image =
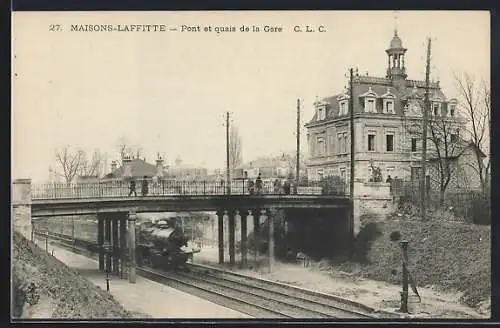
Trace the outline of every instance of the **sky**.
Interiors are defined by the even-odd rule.
[[[117,145],[121,138],[141,147],[147,161],[153,162],[158,151],[170,162],[180,157],[185,164],[213,169],[225,167],[225,112],[230,111],[231,123],[237,125],[241,135],[244,161],[295,150],[296,109],[297,99],[301,100],[301,126],[313,116],[313,103],[316,99],[337,94],[345,87],[349,67],[358,67],[359,73],[385,77],[388,47],[396,26],[404,47],[408,49],[405,60],[409,79],[425,80],[426,37],[432,37],[431,79],[438,80],[447,98],[457,97],[454,81],[454,73],[467,72],[489,83],[490,69],[490,17],[487,11],[294,11],[245,12],[13,12],[12,145],[12,178],[31,178],[36,182],[47,180],[49,166],[55,167],[55,151],[67,145],[90,152],[97,149],[107,154],[108,162],[117,158]],[[71,32],[71,24],[165,24],[167,28],[176,27],[177,31],[155,32]],[[294,32],[295,25],[317,29],[321,25],[326,32]],[[241,25],[261,27],[260,32],[239,32]],[[263,32],[264,25],[283,27],[283,32]],[[182,25],[200,27],[202,32],[181,32]],[[215,27],[235,27],[235,32],[214,33]],[[302,150],[307,151],[306,130],[301,127]],[[59,24],[62,31],[51,31],[50,24]],[[204,26],[212,26],[212,32],[203,32]]]

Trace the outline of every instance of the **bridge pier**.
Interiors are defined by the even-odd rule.
[[[119,230],[118,223],[118,218],[117,216],[113,216],[111,221],[112,225],[112,271],[114,275],[118,276],[119,274],[119,259],[120,261],[119,252],[119,245],[118,234]]]
[[[128,215],[128,237],[129,259],[130,259],[129,264],[129,283],[136,283],[136,239],[135,241],[136,233],[136,223],[137,215],[135,211],[130,211]]]
[[[247,265],[247,254],[248,244],[247,223],[248,219],[251,215],[251,210],[249,210],[247,215],[243,214],[245,215],[240,216],[241,224],[241,264],[244,269]]]
[[[218,221],[218,246],[219,264],[225,263],[224,262],[224,217],[223,212],[219,211],[218,213],[217,211]]]
[[[254,243],[253,242],[254,250],[254,265],[257,265],[257,261],[260,256],[260,248],[259,248],[261,237],[260,215],[261,211],[260,209],[256,209],[255,211],[256,215],[253,217],[254,239],[253,237]]]
[[[113,245],[111,243],[111,221],[109,217],[105,217],[104,220],[105,227],[104,232],[104,236],[105,244],[109,245]],[[110,252],[106,252],[105,255],[105,272],[112,272],[112,260]]]
[[[276,209],[271,209],[268,217],[267,218],[269,227],[268,240],[268,266],[269,272],[272,272],[275,264],[275,250],[274,229],[274,221],[276,213]]]
[[[97,240],[99,252],[99,271],[104,271],[105,267],[104,253],[103,249],[104,239],[104,218],[102,214],[97,214],[98,220],[98,229]]]
[[[235,225],[235,245],[237,245],[239,245],[239,249],[236,251],[236,246],[235,247],[235,253],[236,253],[235,258],[236,263],[241,263],[241,229],[242,217],[241,213],[245,214],[245,211],[241,211],[237,210],[235,213],[234,219]]]
[[[120,276],[123,280],[124,276],[126,267],[126,257],[127,235],[127,217],[126,219],[127,214],[123,214],[119,219],[119,227],[120,233],[119,231],[120,252]]]
[[[234,267],[235,261],[235,214],[231,212],[229,214],[229,251],[230,265]]]

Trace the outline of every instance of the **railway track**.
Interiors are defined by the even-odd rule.
[[[255,317],[325,319],[338,318],[375,318],[372,315],[348,308],[337,302],[324,303],[318,298],[307,297],[300,293],[289,294],[286,289],[268,282],[262,282],[258,279],[242,278],[222,271],[212,270],[195,265],[188,265],[188,272],[181,269],[170,272],[159,272],[149,269],[145,269],[148,275],[156,276],[164,280],[165,284],[170,285],[178,289],[189,288],[193,286],[198,289],[210,292],[218,296],[211,298],[216,303],[226,306],[227,299],[236,300],[244,306],[238,306],[237,310]]]
[[[285,318],[330,319],[375,319],[382,315],[371,308],[361,304],[330,295],[276,282],[227,271],[207,266],[187,263],[186,270],[182,268],[167,272],[145,267],[137,267],[137,273],[141,276],[197,296],[256,318]],[[59,244],[76,252],[88,255],[91,242],[87,241],[79,241],[65,235],[49,232],[48,237]],[[400,316],[383,312],[383,318],[392,317],[396,318]],[[46,233],[34,233],[39,236],[47,237]]]

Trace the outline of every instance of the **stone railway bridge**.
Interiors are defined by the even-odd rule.
[[[159,186],[152,186],[147,196],[128,196],[127,185],[112,185],[90,184],[70,186],[62,185],[32,185],[30,179],[18,179],[13,182],[13,211],[14,227],[21,231],[26,238],[32,238],[32,219],[78,215],[96,215],[98,220],[99,270],[108,270],[118,275],[121,268],[125,267],[127,248],[129,254],[128,263],[130,283],[135,281],[135,233],[137,213],[152,212],[215,211],[218,217],[218,236],[219,262],[224,263],[224,221],[229,224],[229,262],[235,264],[235,221],[241,226],[241,261],[246,265],[248,231],[256,231],[261,224],[267,221],[269,225],[268,244],[268,252],[270,267],[274,261],[274,218],[277,210],[284,210],[287,218],[298,214],[305,218],[310,214],[319,215],[323,218],[334,222],[341,230],[339,235],[344,236],[347,243],[360,229],[360,208],[364,207],[360,201],[364,197],[359,197],[352,200],[345,196],[344,188],[329,188],[313,185],[299,187],[293,195],[283,195],[265,186],[260,195],[248,195],[243,185],[233,185],[230,189],[213,182],[180,182]],[[104,248],[105,244],[111,245],[111,252],[107,254]],[[378,204],[389,199],[379,199]],[[368,202],[373,201],[375,197],[369,197]]]

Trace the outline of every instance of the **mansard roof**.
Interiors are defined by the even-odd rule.
[[[395,97],[394,93],[391,92],[391,88],[389,87],[388,87],[385,93],[380,96],[382,98],[395,98]]]
[[[371,86],[369,86],[367,91],[359,95],[359,97],[378,97],[378,94],[373,91]]]
[[[422,99],[425,93],[425,81],[407,80],[402,90],[399,90],[393,83],[391,79],[371,76],[356,76],[353,81],[354,109],[354,113],[360,113],[364,111],[362,102],[360,98],[371,93],[376,95],[378,99],[389,95],[393,95],[396,102],[395,109],[396,115],[403,115],[403,110],[400,104],[400,100],[407,100],[415,97]],[[349,94],[344,91],[340,93],[320,100],[327,103],[327,107],[326,119],[330,119],[338,117],[339,109],[339,101],[343,99],[349,99]],[[430,83],[431,93],[431,98],[438,97],[445,101],[446,97],[439,87],[437,82]],[[315,111],[310,123],[317,121],[317,114]],[[445,114],[447,107],[445,102],[442,107]]]

